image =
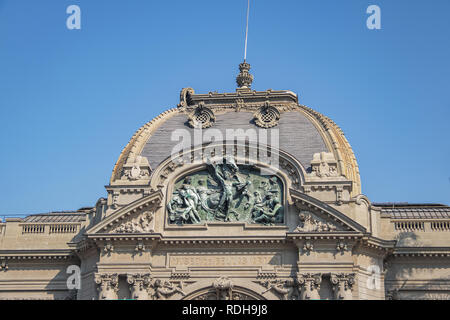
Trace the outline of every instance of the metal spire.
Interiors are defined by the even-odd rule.
[[[244,63],[246,60],[247,52],[247,48],[248,32],[249,18],[250,4],[250,0],[248,0],[247,14],[246,21],[246,26],[245,41],[244,58]]]
[[[249,18],[250,4],[250,0],[248,0],[247,14],[246,21],[245,45],[244,48],[244,61],[239,66],[240,72],[237,77],[236,80],[237,83],[239,88],[246,89],[246,90],[250,89],[253,80],[253,76],[249,72],[250,68],[250,64],[246,63],[247,49],[248,32]]]

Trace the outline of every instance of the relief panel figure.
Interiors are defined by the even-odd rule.
[[[207,169],[185,177],[176,182],[172,196],[167,205],[169,216],[169,223],[181,225],[186,224],[197,224],[203,221],[221,221],[225,222],[238,221],[268,225],[284,223],[283,198],[283,185],[279,177],[261,175],[258,169],[250,165],[237,165],[232,157],[227,157],[217,164],[207,163]]]

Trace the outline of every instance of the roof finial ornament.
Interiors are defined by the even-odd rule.
[[[245,45],[244,48],[244,61],[239,66],[240,72],[237,77],[236,80],[237,83],[239,88],[246,89],[250,89],[253,79],[253,74],[252,76],[249,72],[251,65],[246,62],[247,50],[248,28],[249,22],[250,0],[248,0],[247,14],[246,19]]]
[[[236,80],[237,83],[239,88],[246,89],[250,89],[252,82],[254,78],[249,72],[249,71],[251,67],[244,59],[244,62],[239,65],[240,72],[237,77]]]

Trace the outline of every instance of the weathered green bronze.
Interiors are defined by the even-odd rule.
[[[187,176],[179,180],[175,183],[173,195],[167,206],[169,214],[169,224],[197,224],[203,221],[221,221],[225,222],[240,221],[269,225],[284,223],[283,200],[283,185],[279,177],[262,175],[259,169],[250,165],[237,165],[232,157],[226,157],[221,163],[215,164],[208,163],[206,169]]]

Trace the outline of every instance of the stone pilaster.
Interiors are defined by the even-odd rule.
[[[319,292],[322,279],[322,274],[313,274],[308,273],[304,274],[297,274],[297,281],[299,286],[300,296],[300,300],[319,300],[320,298]]]
[[[355,273],[348,274],[342,273],[337,274],[331,274],[331,282],[333,286],[334,295],[336,300],[353,300],[353,294],[352,292],[355,281]]]
[[[95,274],[95,282],[98,286],[97,289],[99,293],[98,298],[98,300],[113,300],[118,299],[118,275],[116,274]]]
[[[130,286],[131,298],[131,299],[138,300],[148,300],[149,298],[149,293],[148,291],[151,283],[151,279],[150,274],[128,274],[127,277],[127,281]]]

